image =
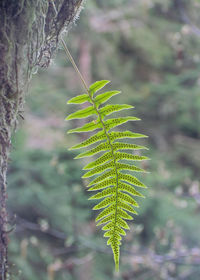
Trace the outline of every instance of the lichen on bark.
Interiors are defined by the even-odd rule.
[[[8,251],[8,218],[6,208],[6,201],[7,197],[6,190],[6,176],[9,153],[11,145],[11,135],[16,126],[18,115],[22,111],[25,100],[25,95],[34,67],[48,67],[52,57],[56,51],[62,32],[69,29],[80,11],[83,0],[1,0],[0,3],[0,280],[5,280],[9,278],[7,249]]]

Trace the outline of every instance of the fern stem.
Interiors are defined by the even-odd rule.
[[[115,168],[116,180],[116,201],[115,214],[114,231],[113,235],[115,234],[117,221],[118,199],[118,187],[119,189],[118,182],[118,169],[117,167],[115,154],[111,140],[107,131],[101,115],[99,111],[98,112],[98,107],[96,106],[95,101],[92,96],[91,97],[90,91],[84,79],[75,62],[64,40],[61,37],[61,40],[64,50],[66,54],[73,66],[73,67],[77,73],[85,89],[88,94],[91,101],[102,125],[102,127],[106,136],[108,144],[109,144],[110,148],[113,158]],[[115,265],[116,272],[120,271],[119,270],[119,260]]]
[[[65,52],[67,56],[72,64],[80,79],[84,87],[88,94],[89,94],[89,89],[83,77],[76,64],[70,52],[69,51],[69,50],[64,40],[61,37],[61,41]]]
[[[106,136],[107,138],[108,144],[110,145],[110,149],[113,156],[114,166],[115,166],[116,182],[116,199],[115,216],[114,228],[114,232],[115,234],[117,218],[118,202],[118,172],[116,163],[116,159],[114,150],[108,133],[107,132],[106,128],[103,121],[100,113],[99,112],[94,100],[93,99],[90,95],[90,93],[88,92],[92,102],[93,102],[94,107],[98,115],[103,128]],[[116,272],[120,271],[119,270],[119,263],[116,263],[115,265]]]

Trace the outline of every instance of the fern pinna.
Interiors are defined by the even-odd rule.
[[[104,80],[93,83],[87,90],[87,94],[83,94],[70,99],[67,103],[81,104],[86,102],[90,105],[83,109],[77,111],[69,115],[66,120],[80,119],[95,116],[95,119],[86,124],[81,127],[69,130],[68,133],[79,133],[99,130],[96,133],[81,143],[74,146],[70,149],[78,149],[87,147],[93,144],[96,146],[79,154],[76,158],[89,157],[104,152],[95,160],[86,165],[83,169],[87,170],[83,177],[86,178],[96,176],[88,185],[88,190],[92,192],[99,191],[88,199],[97,200],[102,200],[92,209],[101,211],[96,218],[97,225],[103,225],[102,230],[107,232],[103,235],[108,238],[107,244],[111,246],[117,271],[119,267],[119,261],[121,240],[121,236],[126,235],[125,230],[130,228],[125,220],[133,220],[131,214],[137,214],[134,208],[139,206],[133,197],[137,196],[144,197],[135,187],[147,188],[147,187],[134,176],[126,171],[141,172],[145,172],[144,170],[130,163],[124,163],[124,160],[133,161],[139,161],[146,160],[148,157],[128,153],[123,150],[136,150],[147,149],[143,146],[117,141],[127,138],[142,138],[147,136],[129,131],[110,131],[114,128],[129,121],[136,121],[140,119],[130,116],[126,117],[110,118],[106,118],[111,114],[121,110],[134,108],[129,105],[102,105],[113,96],[120,93],[120,91],[109,91],[97,95],[96,93],[106,85],[110,81]]]

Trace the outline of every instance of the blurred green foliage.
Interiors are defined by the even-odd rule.
[[[131,225],[131,231],[127,234],[122,251],[122,258],[119,277],[113,274],[113,264],[111,252],[105,245],[100,230],[95,228],[94,219],[96,213],[91,211],[92,203],[86,200],[88,196],[81,178],[81,163],[73,159],[74,154],[67,152],[67,147],[82,140],[65,134],[69,124],[64,125],[64,118],[70,109],[66,106],[66,100],[83,92],[70,64],[66,59],[63,52],[59,51],[56,59],[48,70],[43,70],[34,76],[27,101],[25,118],[13,140],[13,147],[8,178],[9,204],[11,224],[16,224],[16,228],[10,236],[10,261],[12,265],[12,279],[33,280],[52,280],[56,279],[83,280],[118,279],[122,280],[177,279],[198,280],[200,275],[200,226],[199,222],[200,214],[199,172],[200,160],[200,55],[199,18],[200,4],[196,1],[146,0],[130,1],[97,1],[87,1],[76,27],[73,27],[66,41],[81,69],[88,69],[83,74],[87,80],[108,79],[112,81],[112,88],[121,89],[123,94],[115,99],[117,103],[127,103],[135,106],[135,115],[142,118],[142,122],[135,123],[131,130],[149,135],[149,139],[143,143],[151,148],[148,155],[152,160],[143,166],[152,173],[145,175],[145,184],[149,186],[145,200],[139,201],[140,206],[139,214]],[[189,25],[188,18],[193,24]]]

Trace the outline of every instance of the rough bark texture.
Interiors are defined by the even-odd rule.
[[[63,31],[68,29],[78,14],[83,0],[53,0],[25,0],[1,0],[0,3],[0,280],[4,280],[9,279],[7,250],[8,246],[8,219],[6,209],[6,201],[7,197],[6,190],[6,176],[9,152],[11,145],[11,135],[13,130],[16,126],[17,118],[23,108],[25,94],[32,72],[38,67],[47,67],[54,52],[56,51],[60,36]]]

